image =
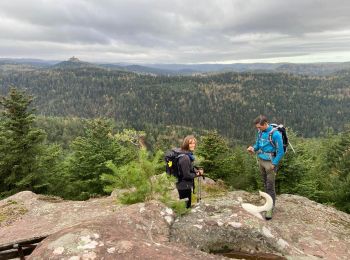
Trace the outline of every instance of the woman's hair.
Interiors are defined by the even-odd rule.
[[[191,141],[197,142],[196,137],[195,139],[194,135],[189,135],[185,137],[181,146],[181,149],[187,151],[189,151],[189,146],[190,142],[193,142]]]
[[[263,115],[260,115],[253,121],[256,126],[256,124],[265,125],[263,124],[268,123],[268,119],[267,117]]]

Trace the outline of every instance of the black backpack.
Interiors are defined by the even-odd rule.
[[[181,178],[179,170],[178,163],[179,158],[187,154],[182,152],[181,151],[179,148],[175,148],[166,152],[164,159],[165,159],[166,165],[166,173],[170,175],[174,176],[179,179]]]
[[[280,125],[274,124],[270,124],[273,128],[269,133],[269,140],[272,146],[274,147],[277,146],[273,143],[272,138],[273,133],[277,130],[278,131],[281,133],[283,142],[283,148],[285,153],[286,151],[289,143],[286,129],[281,123]]]

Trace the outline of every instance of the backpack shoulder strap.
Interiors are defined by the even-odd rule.
[[[178,159],[186,155],[186,153],[181,153],[177,155],[176,158]]]
[[[176,163],[177,161],[176,165],[178,173],[178,177],[177,175],[178,181],[181,181],[183,177],[181,173],[182,173],[180,169],[180,162],[179,164],[180,159],[186,155],[188,154],[185,153],[180,153],[175,157],[176,159]]]
[[[277,147],[276,146],[273,141],[272,138],[274,132],[278,130],[277,128],[273,128],[269,133],[268,137],[269,141],[273,147]]]

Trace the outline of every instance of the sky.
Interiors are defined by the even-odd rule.
[[[350,1],[343,0],[133,0],[0,0],[0,58],[32,58],[50,60],[66,60],[73,56],[85,61],[113,63],[178,63],[185,64],[208,63],[246,63],[267,62],[271,63],[282,62],[304,63],[317,62],[343,62],[350,61]]]

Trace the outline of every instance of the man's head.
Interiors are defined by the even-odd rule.
[[[255,126],[258,130],[263,131],[267,129],[268,127],[268,121],[267,117],[263,115],[259,115],[254,121]]]

